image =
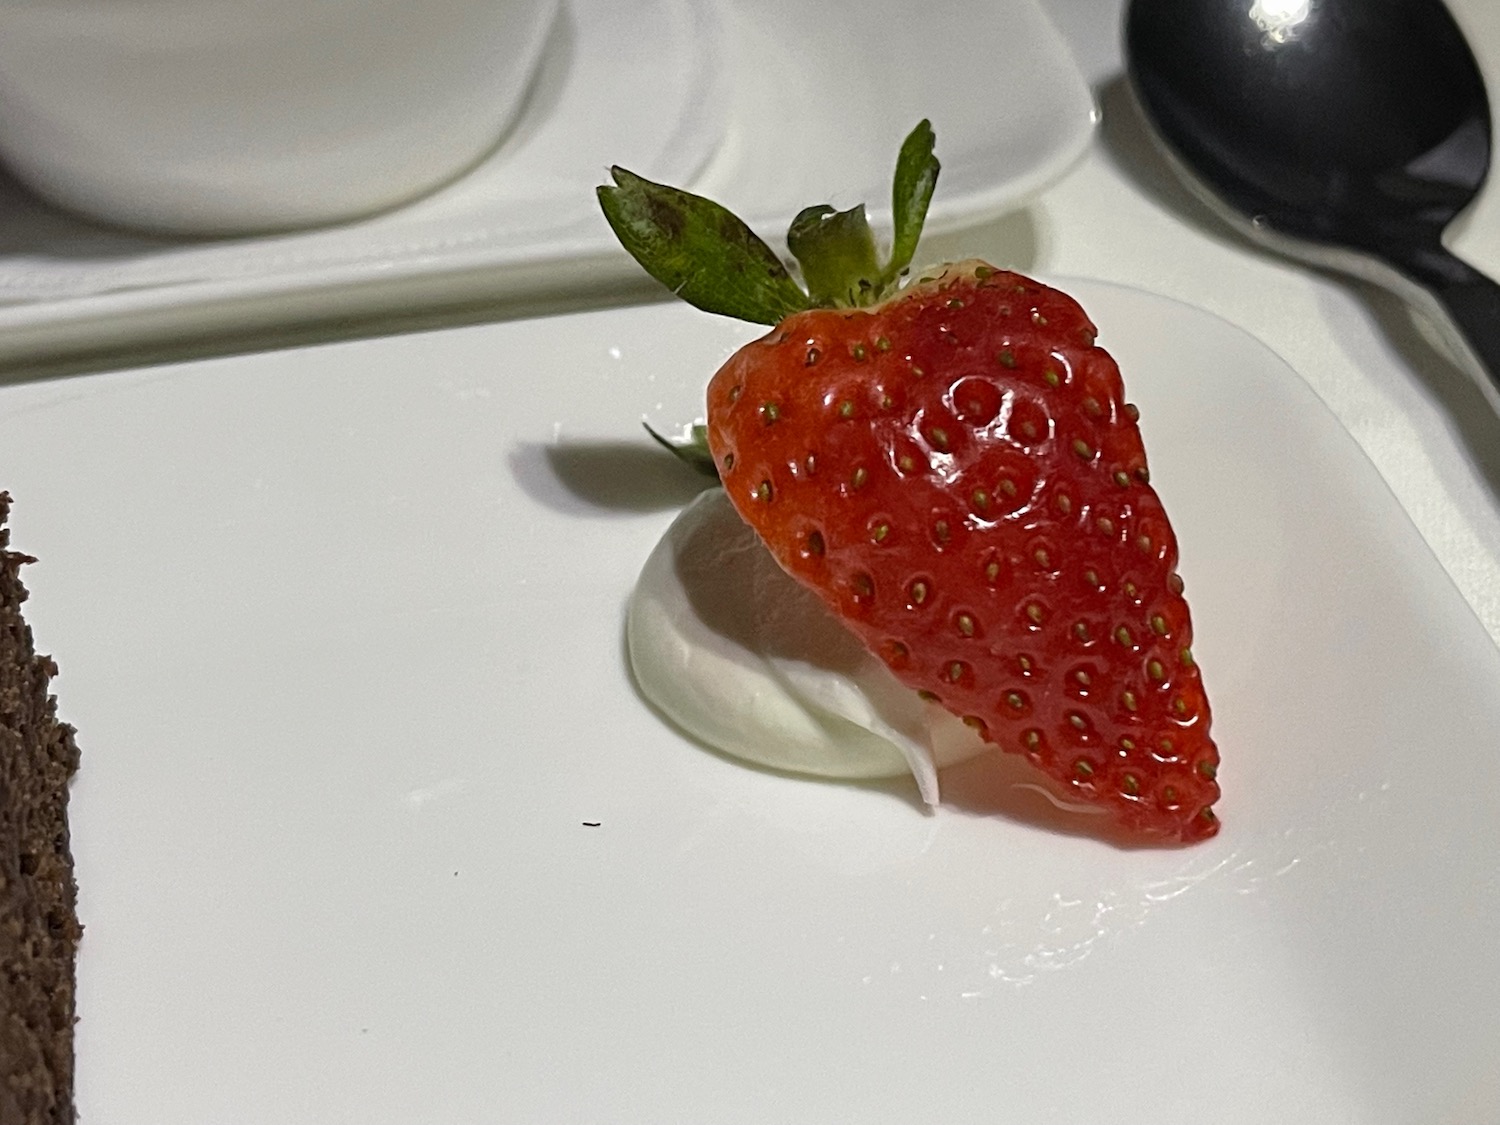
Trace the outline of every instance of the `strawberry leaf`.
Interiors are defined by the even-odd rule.
[[[617,166],[610,170],[615,184],[598,187],[597,195],[607,221],[625,248],[652,277],[701,310],[773,326],[789,315],[813,307],[868,307],[892,295],[913,260],[940,168],[934,155],[935,135],[926,118],[905,138],[898,157],[893,182],[894,239],[889,261],[881,267],[863,205],[841,212],[826,204],[803,209],[792,223],[786,239],[808,285],[805,293],[778,257],[747,225],[722,206],[690,192],[649,181]]]
[[[858,307],[872,303],[879,293],[881,274],[874,239],[862,204],[841,213],[826,204],[803,209],[793,221],[787,235],[788,247],[801,266],[812,303],[820,307]]]
[[[719,479],[717,467],[708,446],[707,426],[701,423],[691,425],[682,437],[672,438],[663,435],[651,427],[649,423],[643,422],[643,427],[656,442],[690,468],[715,480]]]
[[[880,278],[883,286],[891,286],[909,268],[914,256],[940,169],[940,163],[934,155],[935,135],[929,121],[924,118],[912,131],[904,141],[897,160],[893,185],[893,208],[894,238],[891,257]]]
[[[809,307],[811,302],[776,255],[747,225],[722,206],[686,191],[654,183],[616,166],[610,170],[616,185],[596,189],[603,214],[624,247],[650,275],[700,310],[772,326],[790,314]]]

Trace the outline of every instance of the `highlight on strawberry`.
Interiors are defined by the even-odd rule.
[[[1177,539],[1150,478],[1138,423],[1114,359],[1095,343],[1096,328],[1073,298],[1035,280],[971,259],[908,275],[939,171],[931,126],[923,120],[901,147],[894,178],[892,249],[882,262],[864,208],[807,207],[791,224],[786,241],[806,287],[748,226],[716,203],[616,168],[598,194],[605,216],[625,247],[654,278],[699,309],[774,326],[768,334],[740,349],[709,381],[703,439],[731,503],[786,572],[809,588],[911,689],[939,702],[1000,750],[1024,756],[1069,797],[1104,809],[1119,828],[1142,841],[1193,842],[1217,833],[1218,751],[1210,736],[1210,706],[1191,650],[1192,626],[1177,567]]]

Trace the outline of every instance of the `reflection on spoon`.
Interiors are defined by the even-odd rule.
[[[1500,411],[1500,287],[1443,247],[1442,232],[1484,184],[1490,161],[1490,113],[1483,80],[1461,32],[1440,0],[1131,0],[1126,16],[1125,45],[1130,80],[1142,107],[1180,169],[1211,205],[1249,223],[1251,235],[1281,251],[1378,281],[1437,310],[1490,402]]]

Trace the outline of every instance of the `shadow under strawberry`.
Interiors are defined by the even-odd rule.
[[[925,804],[910,777],[868,778],[831,778],[775,768],[732,755],[682,728],[642,690],[630,657],[626,630],[622,623],[619,640],[622,658],[631,687],[641,703],[696,753],[707,753],[738,768],[782,779],[786,784],[850,788],[889,797],[906,805],[915,813],[933,816],[956,814],[1006,821],[1063,836],[1088,838],[1122,850],[1162,849],[1162,840],[1140,840],[1096,811],[1065,809],[1045,789],[1045,781],[1026,760],[993,750],[968,761],[940,770],[942,801],[937,808]]]
[[[1062,807],[1036,769],[1023,758],[996,750],[941,770],[942,809],[967,815],[1012,821],[1059,835],[1089,838],[1123,850],[1158,850],[1175,843],[1158,839],[1142,839],[1096,809],[1077,810]],[[1188,846],[1178,841],[1175,846]]]
[[[583,440],[554,443],[521,443],[511,450],[508,459],[514,477],[527,496],[562,514],[586,516],[607,512],[642,514],[680,509],[715,481],[648,441]]]

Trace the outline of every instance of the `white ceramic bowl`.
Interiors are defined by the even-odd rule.
[[[559,0],[0,0],[0,160],[38,193],[64,207],[113,223],[172,232],[216,234],[300,227],[350,218],[399,204],[454,178],[493,147],[516,116],[541,57]]]

